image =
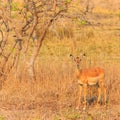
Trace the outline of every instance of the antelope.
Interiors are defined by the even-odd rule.
[[[104,98],[104,102],[106,106],[106,101],[107,97],[105,81],[105,73],[104,69],[97,67],[99,68],[94,68],[82,69],[80,65],[81,62],[83,58],[84,57],[87,55],[83,54],[80,56],[74,57],[71,53],[70,56],[76,64],[77,67],[76,72],[76,76],[78,80],[79,87],[78,104],[76,109],[80,109],[79,108],[81,104],[82,92],[83,90],[83,110],[85,110],[87,106],[87,90],[88,86],[93,86],[97,85],[98,87],[98,91],[97,106],[100,104],[100,101],[103,93]]]

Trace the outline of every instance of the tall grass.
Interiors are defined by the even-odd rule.
[[[62,26],[55,26],[50,29],[45,41],[44,41],[36,63],[36,75],[37,81],[30,81],[27,73],[22,65],[22,54],[20,60],[21,66],[19,66],[18,74],[14,71],[9,74],[8,79],[4,83],[0,92],[0,119],[10,119],[15,120],[19,119],[24,120],[58,120],[59,118],[62,120],[74,120],[81,119],[92,120],[91,114],[96,120],[109,120],[113,117],[115,118],[120,109],[119,110],[120,100],[120,74],[119,70],[120,66],[120,56],[119,52],[120,50],[120,46],[119,31],[109,30],[103,30],[98,27],[77,25],[72,23],[67,22]],[[82,68],[98,67],[102,67],[105,71],[105,77],[106,83],[108,90],[108,108],[114,111],[96,110],[94,106],[90,106],[90,112],[94,112],[86,116],[89,118],[84,117],[84,114],[80,113],[81,112],[75,110],[78,98],[78,85],[77,80],[75,74],[75,69],[76,67],[69,57],[70,52],[75,55],[79,55],[82,53],[86,53],[87,57],[83,60],[82,64]],[[97,94],[97,88],[93,89],[89,88],[88,91],[89,97],[92,96]],[[106,21],[106,17],[105,19],[104,16],[101,22],[111,24],[112,20]],[[6,52],[10,51],[8,49],[7,47]],[[116,106],[117,110],[113,107]],[[16,74],[18,75],[16,79]],[[60,24],[60,22],[57,23]]]
[[[4,105],[4,110],[16,110],[18,115],[13,114],[13,119],[19,118],[19,113],[22,109],[22,111],[30,110],[30,116],[29,113],[28,113],[21,115],[21,118],[27,119],[27,117],[35,118],[42,118],[50,120],[53,120],[54,118],[57,114],[62,114],[58,116],[70,117],[66,115],[68,114],[67,112],[64,116],[63,110],[65,112],[66,110],[75,108],[77,102],[78,96],[77,91],[78,93],[78,86],[76,77],[74,71],[75,73],[75,67],[76,67],[72,61],[68,58],[61,60],[58,59],[52,60],[48,58],[44,60],[45,61],[40,60],[41,62],[37,61],[36,72],[37,70],[37,79],[35,82],[23,81],[13,80],[13,75],[9,76],[9,78],[5,83],[5,84],[0,92],[0,103],[1,109]],[[89,67],[95,66],[99,66],[104,68],[106,72],[106,79],[105,77],[107,88],[108,86],[108,104],[109,108],[111,106],[120,104],[120,91],[119,87],[120,83],[120,79],[119,81],[120,76],[119,72],[120,62],[113,62],[109,61],[107,64],[104,60],[102,61],[96,61],[96,65],[93,63],[86,62],[85,64],[90,64]],[[91,89],[88,89],[88,93],[90,93]],[[98,93],[97,92],[96,88],[94,92],[96,93]],[[37,112],[32,114],[32,111]],[[23,79],[27,79],[25,77],[25,75]]]
[[[22,54],[21,57],[21,66],[19,66],[18,75],[17,80],[15,76],[15,71],[11,72],[8,77],[8,80],[5,81],[1,91],[0,92],[0,106],[2,110],[1,115],[6,118],[12,118],[12,120],[21,119],[25,120],[30,119],[37,119],[53,120],[58,118],[65,119],[75,119],[84,118],[84,114],[80,114],[79,112],[75,110],[78,98],[78,85],[77,80],[75,74],[75,69],[76,67],[69,57],[69,54],[72,53],[75,55],[79,55],[85,52],[87,56],[82,63],[82,68],[98,67],[102,67],[105,71],[106,75],[105,79],[108,90],[108,107],[114,106],[120,104],[120,76],[119,72],[120,62],[120,58],[119,54],[120,48],[119,43],[120,41],[118,37],[113,34],[115,32],[108,32],[102,33],[100,30],[98,34],[95,30],[89,28],[85,28],[79,32],[75,32],[72,36],[67,35],[71,32],[63,32],[58,35],[64,38],[60,40],[57,36],[50,33],[46,38],[41,49],[40,54],[36,62],[36,75],[37,81],[30,81],[28,76],[22,64]],[[97,88],[93,89],[89,88],[88,91],[88,97],[92,96],[97,94]],[[98,119],[102,119],[100,112],[96,113],[91,113]],[[108,118],[110,113],[106,113]],[[90,106],[90,108],[94,108],[92,111],[96,108]],[[103,117],[103,120],[106,120],[106,117]],[[89,115],[86,115],[91,119]],[[58,33],[63,30],[58,31]],[[110,37],[110,33],[112,33]],[[117,110],[115,114],[117,114]]]

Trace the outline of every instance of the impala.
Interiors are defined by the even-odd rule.
[[[77,67],[76,72],[76,76],[78,81],[79,87],[79,95],[77,96],[79,96],[77,108],[78,110],[81,104],[82,92],[83,90],[83,108],[85,111],[87,104],[87,87],[89,86],[93,86],[97,85],[98,87],[98,92],[97,105],[99,105],[101,99],[102,93],[104,97],[104,102],[106,106],[106,101],[107,97],[106,93],[105,78],[105,72],[102,68],[98,68],[82,69],[80,66],[80,65],[82,58],[86,56],[85,54],[82,55],[78,57],[75,57],[71,54],[70,56],[76,64]]]

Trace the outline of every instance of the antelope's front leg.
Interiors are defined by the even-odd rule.
[[[87,84],[85,84],[83,85],[84,93],[83,91],[84,96],[83,94],[84,99],[83,106],[84,104],[83,109],[84,111],[86,109],[87,101]]]
[[[99,107],[101,98],[101,90],[102,90],[100,86],[99,85],[98,91],[98,95],[97,102],[97,106],[95,107]]]
[[[104,90],[104,100],[105,106],[106,108],[107,100],[107,89],[105,85]]]
[[[103,85],[103,89],[102,87],[103,93],[104,100],[103,103],[104,107],[108,106],[107,105],[107,89],[105,85]]]
[[[78,104],[76,108],[76,109],[80,109],[79,108],[81,104],[81,100],[82,92],[82,87],[84,86],[80,85],[79,86],[78,97],[79,97],[78,100]]]

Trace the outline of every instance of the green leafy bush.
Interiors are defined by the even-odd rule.
[[[11,5],[11,10],[13,11],[17,11],[18,9],[18,2],[12,2]]]

